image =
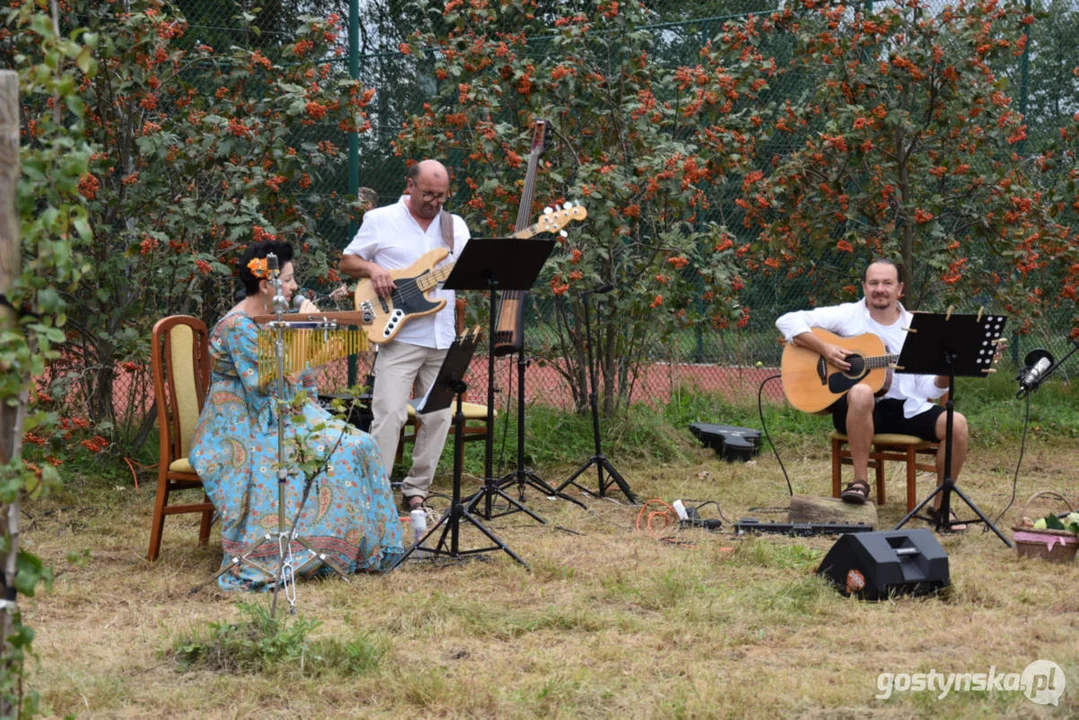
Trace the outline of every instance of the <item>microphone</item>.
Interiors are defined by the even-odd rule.
[[[1036,390],[1041,381],[1053,365],[1053,356],[1047,351],[1040,348],[1029,353],[1024,361],[1027,366],[1018,377],[1020,388],[1016,395],[1017,398]]]
[[[283,294],[282,283],[280,277],[280,266],[278,256],[274,253],[267,253],[266,257],[267,267],[270,272],[272,284],[274,288],[274,295],[271,302],[274,310],[279,316],[288,311],[288,304]]]
[[[317,305],[320,300],[324,299],[324,296],[314,290],[306,288],[300,288],[294,294],[292,300],[292,308],[294,312],[299,312],[305,299]]]

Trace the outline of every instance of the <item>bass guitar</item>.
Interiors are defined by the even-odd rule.
[[[453,262],[436,268],[449,254],[448,248],[436,248],[424,254],[410,266],[390,272],[396,287],[388,297],[379,296],[369,278],[360,281],[354,291],[355,307],[369,323],[364,326],[370,343],[381,344],[391,341],[404,325],[411,319],[436,313],[444,307],[446,299],[433,300],[427,295],[441,282],[446,280],[454,266]],[[564,207],[547,210],[536,223],[514,233],[511,237],[525,239],[544,233],[556,233],[571,222],[584,220],[588,215],[584,207],[567,203]]]
[[[895,365],[899,355],[886,354],[884,344],[879,337],[871,333],[850,337],[841,337],[823,329],[813,328],[811,332],[826,342],[842,347],[851,353],[845,359],[850,365],[850,370],[843,370],[825,360],[823,356],[811,350],[787,342],[784,349],[781,362],[782,383],[784,392],[789,402],[798,409],[811,414],[824,411],[859,383],[869,385],[876,394],[884,387],[888,368]]]

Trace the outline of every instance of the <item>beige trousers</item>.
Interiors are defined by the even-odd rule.
[[[372,400],[372,420],[371,432],[378,444],[388,473],[392,471],[402,428],[408,417],[407,405],[415,384],[415,397],[422,398],[435,380],[447,350],[439,350],[398,342],[390,342],[379,347],[375,367],[375,379]],[[447,408],[437,412],[419,415],[412,465],[402,484],[402,494],[407,497],[416,496],[426,497],[446,441],[452,421],[452,408]]]

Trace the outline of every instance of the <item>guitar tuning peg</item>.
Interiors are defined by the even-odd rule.
[[[544,214],[549,215],[553,213],[553,209],[549,206],[548,206],[544,208]]]
[[[574,203],[571,201],[567,201],[563,203],[563,208],[566,209],[573,207]]]
[[[568,233],[564,230],[560,230],[559,232],[559,236],[563,238],[567,238],[568,237]]]

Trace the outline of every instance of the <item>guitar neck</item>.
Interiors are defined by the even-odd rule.
[[[863,357],[866,368],[871,369],[875,369],[891,367],[895,365],[898,359],[898,355],[885,355],[881,356]]]
[[[421,291],[426,292],[447,279],[454,267],[455,263],[450,263],[433,270],[416,279],[416,285]],[[516,239],[528,239],[534,237],[542,232],[547,232],[547,230],[541,229],[541,223],[536,223],[514,233],[510,237]]]
[[[439,283],[443,282],[449,275],[453,268],[455,263],[451,263],[442,267],[433,269],[430,273],[427,273],[416,279],[416,285],[421,291],[425,292],[433,288]]]

